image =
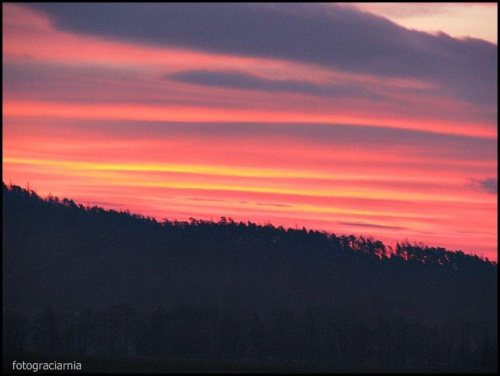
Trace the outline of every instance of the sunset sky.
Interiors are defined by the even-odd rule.
[[[372,236],[390,245],[405,239],[475,254],[497,260],[498,164],[497,91],[497,3],[353,4],[255,4],[107,3],[91,4],[3,3],[3,181],[35,190],[38,194],[72,198],[77,202],[173,220],[230,218],[239,221],[330,231],[338,235]]]

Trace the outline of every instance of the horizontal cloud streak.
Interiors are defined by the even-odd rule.
[[[254,142],[262,145],[263,139],[269,145],[293,146],[295,139],[312,147],[322,146],[333,150],[354,145],[359,149],[369,148],[374,154],[386,151],[389,144],[393,150],[399,150],[408,156],[427,157],[439,157],[452,160],[467,160],[496,162],[498,158],[498,145],[496,139],[435,133],[431,132],[360,124],[349,124],[335,123],[329,124],[287,123],[215,122],[208,123],[139,121],[125,120],[57,119],[53,118],[24,120],[8,117],[8,124],[4,129],[6,135],[22,132],[35,132],[52,137],[54,131],[79,134],[81,138],[83,133],[91,138],[98,137],[128,142],[134,140],[161,140],[176,139],[188,137],[192,139],[203,140],[208,144],[220,140],[230,143],[243,142],[250,144]]]
[[[497,104],[497,45],[476,39],[457,40],[444,34],[434,35],[403,28],[383,18],[349,8],[330,4],[142,4],[135,3],[119,4],[62,4],[34,3],[27,6],[42,10],[51,16],[58,28],[69,31],[164,46],[174,46],[235,55],[277,58],[321,65],[358,73],[419,79],[437,84],[444,93],[472,102],[493,105]]]
[[[363,223],[343,222],[340,222],[341,224],[350,226],[368,228],[376,228],[394,230],[406,230],[406,228],[405,227],[391,226],[379,225],[375,224]]]
[[[369,93],[364,89],[353,84],[345,85],[321,85],[303,81],[267,79],[246,73],[231,71],[211,71],[199,70],[197,71],[188,71],[172,73],[165,75],[165,78],[180,82],[213,87],[220,87],[245,90],[257,90],[273,92],[290,93],[298,93],[325,97],[364,97],[373,100],[393,100],[393,99],[373,93]]]

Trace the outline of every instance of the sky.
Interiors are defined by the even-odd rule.
[[[303,4],[65,3],[3,3],[3,181],[34,190],[41,196],[68,197],[80,203],[172,220],[231,218],[238,221],[331,232],[339,235],[372,236],[390,246],[405,240],[470,253],[497,261],[498,226],[497,3]]]

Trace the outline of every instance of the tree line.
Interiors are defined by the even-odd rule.
[[[255,359],[282,362],[326,362],[336,369],[348,371],[364,369],[418,369],[488,371],[497,367],[497,264],[481,257],[403,241],[392,248],[373,238],[300,229],[289,229],[222,218],[217,222],[192,219],[185,222],[166,220],[162,221],[125,212],[80,205],[69,199],[41,198],[33,191],[3,184],[3,352],[34,352],[136,357],[231,359]]]

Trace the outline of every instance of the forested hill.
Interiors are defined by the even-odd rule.
[[[218,223],[194,220],[187,222],[168,221],[162,222],[128,213],[78,205],[69,199],[41,198],[33,192],[3,184],[3,307],[12,321],[4,321],[4,328],[19,322],[26,322],[26,341],[23,346],[37,346],[30,334],[31,323],[39,322],[49,311],[60,316],[60,331],[73,312],[93,312],[95,320],[108,314],[110,307],[125,307],[137,317],[134,346],[109,345],[100,350],[90,345],[79,351],[130,352],[144,354],[188,356],[220,356],[238,358],[252,356],[299,358],[310,356],[346,364],[354,359],[351,353],[342,353],[343,340],[351,351],[371,351],[370,346],[388,347],[386,357],[395,356],[393,362],[406,362],[405,355],[391,355],[392,346],[412,346],[407,341],[416,341],[423,352],[429,346],[447,345],[447,363],[464,358],[459,351],[466,351],[474,361],[492,365],[491,351],[497,340],[497,264],[475,256],[405,242],[392,249],[371,238],[349,236],[236,222],[222,218]],[[148,336],[160,335],[173,320],[181,320],[185,328],[196,325],[201,336],[221,324],[225,319],[228,332],[214,331],[229,338],[218,340],[238,343],[223,350],[212,344],[204,349],[202,339],[197,337],[183,347],[160,345],[168,336],[147,340]],[[307,333],[315,351],[300,348],[299,341]],[[153,320],[166,321],[163,329],[150,331]],[[260,340],[250,336],[248,329],[259,331]],[[376,337],[385,324],[388,337]],[[364,349],[350,348],[358,342]],[[396,337],[399,330],[405,333],[403,338]],[[464,348],[454,347],[463,342]]]

